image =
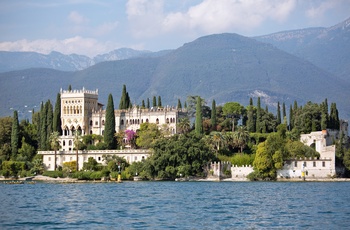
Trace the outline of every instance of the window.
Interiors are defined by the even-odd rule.
[[[95,121],[95,126],[98,126],[98,121]]]
[[[135,155],[134,160],[137,161],[137,156],[136,157]]]
[[[124,120],[122,119],[121,118],[120,125],[124,125]]]
[[[90,126],[94,125],[93,124],[93,121],[91,119],[90,121]]]
[[[48,157],[48,161],[51,161],[51,157]]]
[[[101,157],[98,157],[98,161],[101,161]]]
[[[159,119],[157,117],[156,122],[156,124],[159,124]]]
[[[102,125],[105,125],[105,121],[103,119],[102,121]]]
[[[307,162],[303,162],[303,166],[306,167],[307,167]]]
[[[72,140],[69,140],[69,146],[72,146]]]
[[[325,167],[325,162],[323,160],[322,165],[322,167]]]
[[[294,164],[295,167],[297,167],[297,161],[295,161]]]
[[[313,167],[316,167],[316,162],[313,162]]]
[[[65,141],[63,141],[63,146],[65,146]]]

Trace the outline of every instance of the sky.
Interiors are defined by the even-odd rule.
[[[220,33],[236,33],[248,37],[268,34],[281,31],[314,27],[329,27],[341,22],[350,17],[350,0],[104,0],[0,0],[0,51],[32,51],[47,54],[54,50],[66,54],[74,53],[91,57],[121,48],[130,48],[141,50],[158,51],[168,49],[175,49],[202,36]]]

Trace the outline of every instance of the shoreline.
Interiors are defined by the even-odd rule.
[[[0,177],[0,181],[5,182],[17,181],[19,183],[25,183],[23,182],[32,183],[39,182],[72,183],[102,183],[117,182],[114,180],[107,180],[109,181],[101,180],[79,180],[75,178],[54,178],[46,176],[38,175],[36,176],[28,177],[16,179]],[[288,179],[284,178],[278,178],[277,180],[271,181],[262,181],[265,182],[350,182],[350,178],[305,178],[305,180],[298,178],[292,178]],[[250,181],[246,178],[226,178],[224,179],[214,178],[186,178],[180,179],[178,178],[173,181],[178,182],[259,182],[257,181]],[[126,180],[123,182],[132,182],[135,180]],[[137,182],[139,181],[134,181]]]

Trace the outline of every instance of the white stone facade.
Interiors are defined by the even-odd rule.
[[[78,131],[83,135],[90,134],[103,135],[105,126],[105,111],[102,104],[98,103],[98,90],[84,90],[61,91],[61,117],[63,134],[61,137],[61,151],[70,151],[74,149],[74,132]],[[137,131],[142,123],[155,123],[161,128],[165,125],[171,134],[175,134],[177,132],[176,125],[179,119],[187,116],[186,110],[179,109],[172,107],[141,109],[134,106],[133,108],[126,110],[115,110],[115,114],[116,132],[127,130]]]
[[[97,161],[97,163],[101,163],[103,165],[107,164],[103,160],[103,155],[115,155],[123,158],[130,164],[147,159],[149,155],[149,150],[124,149],[126,150],[96,150],[82,151],[78,151],[78,166],[80,171],[83,167],[84,162],[87,162],[90,157],[91,157]],[[57,151],[56,156],[56,161],[57,167],[62,165],[67,162],[76,161],[76,151]],[[44,165],[46,170],[50,171],[54,171],[54,167],[55,151],[40,151],[39,154],[43,155],[43,159]]]

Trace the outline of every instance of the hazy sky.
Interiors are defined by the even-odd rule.
[[[350,17],[350,0],[108,0],[104,1],[95,0],[0,0],[0,51],[34,51],[46,54],[54,50],[66,54],[74,53],[88,55],[90,57],[124,47],[154,51],[166,49],[174,49],[201,36],[217,33],[236,33],[246,36],[253,36],[267,34],[279,31],[312,27],[329,27],[345,20]]]

